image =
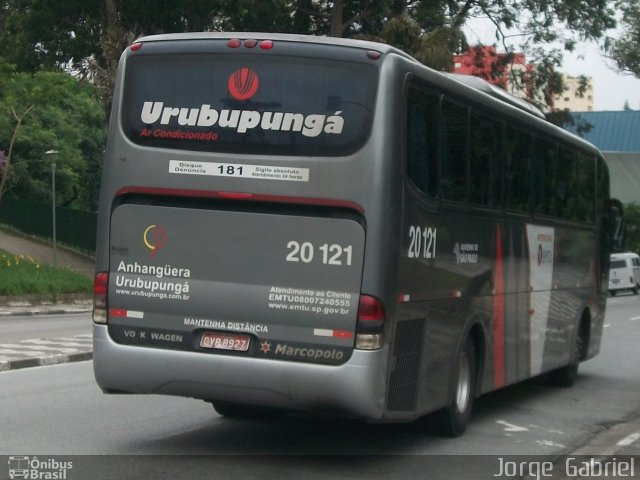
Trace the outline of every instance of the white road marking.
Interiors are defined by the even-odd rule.
[[[566,446],[562,444],[548,440],[538,440],[535,442],[542,446],[546,447],[561,448],[566,448]]]
[[[505,426],[504,431],[509,432],[522,432],[529,431],[529,429],[525,427],[514,425],[502,420],[499,420],[495,423]]]
[[[636,432],[631,434],[619,441],[617,443],[618,446],[629,446],[636,442],[636,441],[640,439],[640,432]]]

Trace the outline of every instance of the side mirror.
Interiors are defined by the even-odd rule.
[[[607,234],[609,241],[610,249],[612,253],[621,252],[625,252],[626,228],[624,218],[624,209],[622,203],[616,199],[610,199],[605,202],[605,211],[606,225],[602,226],[607,230]]]

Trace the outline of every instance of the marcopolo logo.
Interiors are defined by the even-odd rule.
[[[336,363],[341,361],[344,357],[344,352],[339,349],[330,349],[307,346],[291,346],[287,344],[280,344],[280,343],[275,346],[274,355],[305,361],[323,361],[331,363]]]
[[[255,72],[246,67],[242,67],[231,74],[227,83],[230,94],[234,98],[241,101],[248,100],[256,94],[259,86],[259,77]]]

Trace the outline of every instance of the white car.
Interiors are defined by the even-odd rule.
[[[630,290],[636,296],[640,290],[640,256],[634,253],[621,253],[617,254],[612,254],[610,259],[609,285],[608,289],[612,296],[615,296],[618,291],[623,290]]]

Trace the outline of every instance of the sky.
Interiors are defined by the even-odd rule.
[[[583,44],[578,46],[572,54],[565,54],[562,68],[563,72],[573,76],[585,75],[593,78],[594,96],[594,110],[598,111],[609,110],[622,110],[627,100],[631,109],[640,110],[640,79],[633,76],[618,74],[607,67],[607,61],[599,51],[597,46],[592,44]]]
[[[594,93],[594,111],[603,111],[623,110],[626,100],[631,108],[640,111],[640,79],[629,75],[618,74],[607,66],[607,61],[596,44],[589,42],[578,43],[574,52],[565,52],[561,71],[568,75],[576,77],[582,75],[592,78]],[[468,24],[465,30],[469,43],[481,42],[485,44],[491,44],[495,43],[494,31],[486,20],[477,19]]]

